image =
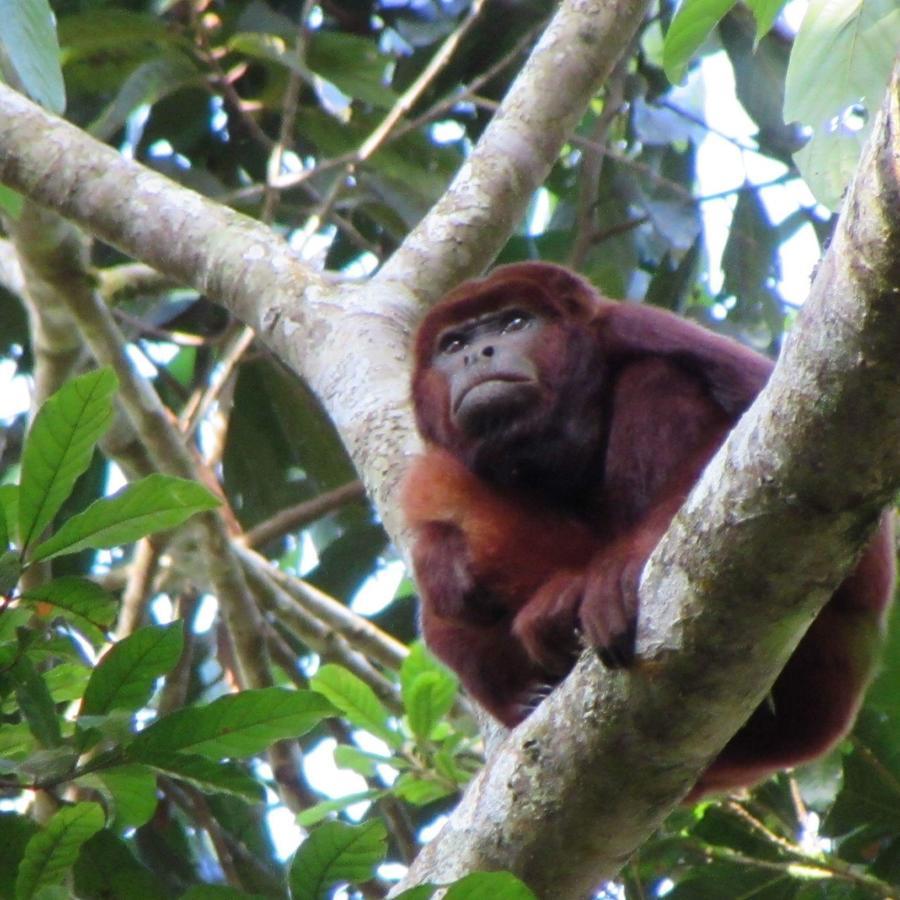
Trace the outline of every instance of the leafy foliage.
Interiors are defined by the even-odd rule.
[[[358,487],[347,455],[314,397],[206,299],[133,269],[108,246],[90,248],[97,284],[125,334],[121,354],[155,390],[214,493],[194,482],[169,477],[114,407],[118,380],[109,369],[88,370],[73,320],[33,305],[0,266],[0,897],[189,898],[380,896],[428,837],[481,764],[482,746],[455,678],[412,640],[416,630],[412,588]],[[289,237],[299,256],[357,276],[383,263],[440,195],[470,152],[556,3],[491,0],[468,28],[468,0],[331,0],[315,5],[278,0],[160,3],[147,0],[57,0],[54,29],[47,0],[0,0],[2,77],[140,162],[265,222]],[[575,265],[611,296],[643,298],[774,353],[803,296],[789,275],[798,254],[813,258],[828,239],[833,218],[815,200],[836,205],[880,97],[900,37],[896,5],[888,0],[813,0],[796,38],[777,1],[659,0],[607,85],[590,106],[500,259],[544,258]],[[675,812],[601,897],[865,898],[894,896],[900,874],[900,616],[894,616],[884,665],[854,735],[828,759],[772,781],[750,794]],[[247,562],[232,581],[195,535],[214,508],[238,539],[278,566],[265,574]],[[530,890],[508,873],[474,873],[448,889],[447,898],[530,898]],[[31,211],[21,198],[0,186],[10,236]],[[249,681],[237,659],[236,644],[257,648],[259,681]],[[454,53],[423,78],[446,38],[458,39]],[[249,597],[261,617],[249,624],[233,597]],[[58,315],[69,343],[43,340]],[[0,248],[41,255],[48,248],[3,241]],[[421,885],[403,897],[430,898],[441,886]]]

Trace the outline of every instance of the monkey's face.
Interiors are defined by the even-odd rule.
[[[431,365],[446,378],[449,415],[454,426],[467,437],[477,437],[503,427],[532,410],[541,400],[539,369],[535,361],[539,343],[547,328],[547,318],[537,311],[517,304],[509,304],[446,328],[438,334]]]

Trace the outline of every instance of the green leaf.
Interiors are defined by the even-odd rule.
[[[0,730],[0,760],[21,759],[33,752],[35,745],[34,737],[26,724],[14,725],[5,723]],[[3,768],[7,768],[5,761]]]
[[[26,93],[38,103],[53,112],[61,115],[65,109],[65,91],[59,59],[59,49],[55,28],[55,21],[48,0],[0,0],[0,20],[4,24],[0,33],[0,44]]]
[[[747,0],[747,4],[753,13],[757,24],[755,39],[757,44],[772,27],[779,14],[786,4],[787,0]]]
[[[113,621],[117,612],[118,604],[115,598],[92,580],[74,576],[63,576],[41,585],[30,587],[20,596],[22,600],[49,604],[83,619],[98,628],[103,629]]]
[[[152,765],[159,759],[164,762],[172,752],[194,753],[212,759],[249,756],[262,751],[273,741],[298,736],[308,731],[324,718],[334,715],[334,709],[323,697],[312,691],[291,691],[278,688],[265,688],[224,696],[207,705],[180,709],[157,721],[141,732],[127,749],[131,758]]]
[[[786,76],[784,109],[785,121],[799,121],[812,129],[812,139],[794,156],[800,171],[819,202],[835,210],[857,165],[859,155],[883,96],[900,40],[900,7],[895,0],[811,0],[793,47]]]
[[[436,724],[450,711],[458,690],[458,683],[454,675],[444,667],[427,651],[422,643],[418,642],[411,649],[401,668],[401,684],[404,704],[411,730],[417,738],[426,739]]]
[[[685,0],[676,13],[666,34],[663,49],[663,65],[667,76],[673,84],[680,81],[691,58],[704,42],[720,19],[736,4],[736,0]]]
[[[83,512],[67,521],[54,536],[36,548],[31,557],[33,561],[48,559],[61,554],[74,553],[86,548],[99,549],[129,543],[149,534],[177,526],[196,513],[216,507],[220,501],[204,487],[193,481],[158,474],[154,474],[125,487],[111,496],[97,500]]]
[[[154,755],[152,767],[161,772],[187,782],[206,792],[231,794],[255,803],[263,802],[265,798],[264,787],[236,763],[216,761],[212,761],[198,755],[174,753]]]
[[[408,773],[404,773],[395,781],[390,790],[393,795],[416,806],[422,806],[455,793],[455,788],[429,779],[420,778]]]
[[[5,185],[0,185],[0,209],[14,221],[18,220],[24,205],[24,197],[18,192],[13,190]]]
[[[365,777],[373,777],[376,773],[376,766],[380,763],[389,765],[393,762],[391,758],[363,751],[356,747],[343,744],[338,744],[334,750],[334,762],[340,768],[352,770]]]
[[[61,742],[61,733],[59,719],[51,696],[43,677],[37,670],[28,656],[23,654],[9,671],[13,681],[17,701],[32,733],[43,747],[55,747]]]
[[[285,66],[307,81],[311,80],[309,70],[301,61],[294,47],[279,35],[254,32],[242,32],[234,35],[227,41],[229,50],[245,54],[252,57]]]
[[[81,803],[63,808],[50,819],[45,828],[36,834],[29,840],[16,882],[16,899],[23,900],[34,897],[42,886],[60,884],[77,857],[82,844],[104,826],[104,815],[101,806],[95,803]]]
[[[117,380],[111,369],[105,368],[87,373],[69,382],[46,401],[38,412],[28,434],[23,452],[18,509],[18,533],[22,550],[28,549],[40,536],[71,492],[76,480],[89,466],[94,446],[112,421],[113,411],[112,397],[117,387]]]
[[[387,791],[374,789],[346,795],[342,797],[320,802],[301,811],[296,818],[297,824],[301,827],[308,828],[319,823],[335,812],[340,812],[357,803],[377,800],[387,793]]]
[[[113,821],[113,829],[119,833],[144,825],[151,819],[158,805],[156,774],[147,767],[140,765],[129,765],[107,769],[86,777],[78,779],[78,783],[87,787],[96,787],[107,799],[106,806]]]
[[[37,825],[27,816],[9,811],[0,811],[0,834],[3,838],[0,842],[0,896],[4,900],[13,897],[13,887],[15,883],[17,870],[28,842],[38,829]]]
[[[43,677],[54,703],[69,702],[82,699],[85,689],[91,673],[91,669],[83,663],[79,662],[59,664],[42,673]]]
[[[401,685],[404,690],[421,674],[428,672],[442,672],[452,679],[456,676],[429,651],[421,639],[413,642],[409,648],[409,652],[402,664],[400,673],[401,679]]]
[[[398,99],[397,95],[383,84],[389,59],[380,53],[375,42],[363,37],[319,29],[313,34],[307,52],[306,61],[311,69],[332,83],[348,96],[360,99],[376,107],[390,109]]]
[[[293,900],[322,900],[329,896],[329,889],[340,882],[356,884],[370,880],[376,867],[383,859],[386,851],[387,832],[383,822],[377,819],[357,826],[336,821],[324,823],[309,835],[295,855],[290,867],[289,884]]]
[[[12,550],[0,552],[0,597],[9,597],[17,584],[21,575],[23,568],[20,557],[16,551]]]
[[[456,683],[436,672],[420,674],[412,683],[404,695],[404,701],[411,730],[417,738],[426,739],[440,720],[445,716],[451,707],[456,695]]]
[[[96,834],[83,845],[74,869],[74,895],[80,898],[103,898],[127,900],[167,900],[172,896],[163,886],[158,877],[136,859],[126,842],[105,828]]]
[[[328,664],[319,669],[309,684],[313,689],[328,698],[337,709],[353,724],[384,740],[393,747],[402,746],[402,737],[395,731],[391,729],[389,723],[390,715],[372,689],[359,678],[347,670],[335,664]]]
[[[202,75],[190,57],[180,51],[166,50],[161,56],[155,57],[140,65],[125,79],[114,99],[88,128],[89,132],[100,140],[109,140],[136,109],[145,104],[149,107],[180,89],[190,85],[202,83]]]
[[[537,900],[536,895],[522,882],[509,872],[477,872],[466,876],[453,884],[446,893],[445,900],[482,900],[488,896],[493,900]]]
[[[165,626],[148,626],[136,631],[110,648],[103,656],[92,674],[86,689],[79,715],[103,715],[114,709],[136,710],[145,705],[151,696],[156,679],[172,670],[180,658],[183,646],[183,622],[177,621]]]

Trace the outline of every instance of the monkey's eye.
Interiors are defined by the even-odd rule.
[[[534,317],[531,313],[521,310],[514,309],[504,312],[501,319],[500,325],[502,333],[517,331],[526,327],[530,324]]]
[[[465,336],[457,332],[449,332],[441,337],[438,343],[438,351],[442,354],[453,354],[463,349],[467,343]]]

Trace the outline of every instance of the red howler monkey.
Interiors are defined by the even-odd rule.
[[[609,666],[627,666],[633,657],[638,581],[643,565],[712,455],[767,381],[772,364],[757,353],[657,308],[605,300],[579,275],[547,263],[519,263],[457,287],[427,315],[417,334],[412,389],[417,422],[427,447],[404,481],[403,505],[414,534],[413,561],[421,595],[425,642],[457,673],[472,696],[506,725],[516,725],[571,668],[579,650],[579,632]],[[893,548],[888,517],[852,573],[840,586],[802,640],[772,689],[773,703],[761,705],[706,772],[692,794],[744,785],[824,752],[850,728],[872,669],[873,637],[881,627],[893,588]]]

